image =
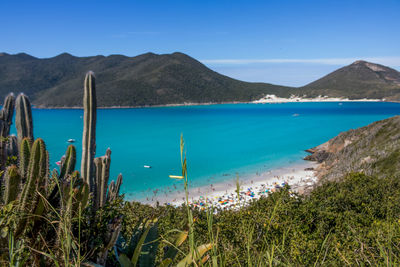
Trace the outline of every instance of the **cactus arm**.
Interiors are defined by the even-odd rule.
[[[27,175],[29,163],[31,151],[31,141],[29,138],[25,138],[21,141],[20,145],[19,162],[20,173],[22,177],[24,183],[27,176]]]
[[[7,154],[8,157],[18,157],[18,148],[17,137],[14,135],[12,135],[8,137],[8,141],[6,146]]]
[[[108,148],[106,152],[106,155],[102,157],[102,171],[99,183],[100,190],[99,193],[100,194],[99,199],[99,206],[101,207],[105,205],[107,197],[107,190],[109,177],[110,173],[111,155],[111,150]]]
[[[117,178],[117,180],[115,188],[115,192],[116,198],[119,194],[121,185],[122,185],[123,177],[121,173],[120,173]]]
[[[94,210],[97,210],[100,206],[100,198],[101,186],[102,168],[103,166],[102,161],[102,157],[99,157],[94,159],[95,170],[96,172],[95,179],[96,177],[95,183],[94,183],[96,187],[94,191],[93,192],[93,206]]]
[[[74,171],[76,162],[76,151],[75,146],[71,145],[69,145],[67,149],[64,161],[61,168],[60,174],[60,178],[61,180],[65,179],[67,175],[69,175]]]
[[[5,180],[4,198],[4,202],[5,204],[9,204],[9,203],[17,198],[19,187],[19,185],[21,178],[18,172],[18,167],[14,165],[8,167],[6,172],[4,176]]]

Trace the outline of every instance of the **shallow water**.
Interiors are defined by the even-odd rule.
[[[189,178],[193,186],[200,186],[227,180],[233,180],[237,172],[241,177],[299,162],[306,154],[304,150],[323,143],[343,131],[363,126],[375,121],[393,116],[400,113],[400,104],[394,103],[372,102],[354,103],[345,102],[341,103],[329,103],[244,104],[126,109],[98,109],[97,140],[97,156],[103,155],[108,146],[112,151],[111,178],[115,179],[119,172],[123,173],[124,181],[122,188],[128,199],[142,199],[153,194],[153,190],[160,189],[166,192],[182,185],[182,181],[171,180],[168,175],[180,175],[180,166],[179,141],[182,133],[186,142]],[[67,140],[71,138],[75,139],[79,157],[81,152],[82,118],[83,110],[45,110],[35,109],[33,112],[35,137],[40,137],[44,139],[50,152],[51,167],[56,167],[55,162],[59,160],[68,146]],[[151,169],[144,168],[143,165],[151,165]],[[79,158],[76,169],[80,169]]]

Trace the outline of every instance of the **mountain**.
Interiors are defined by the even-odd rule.
[[[172,54],[158,54],[148,53],[133,57],[120,55],[81,57],[77,57],[64,53],[52,58],[40,59],[24,53],[13,55],[5,53],[0,53],[0,98],[3,99],[6,94],[12,91],[16,93],[23,92],[28,95],[36,106],[43,107],[62,107],[81,106],[83,79],[86,72],[90,70],[95,72],[96,78],[98,105],[103,107],[118,106],[142,106],[172,104],[193,103],[247,102],[259,99],[267,94],[273,94],[280,97],[289,97],[293,95],[315,97],[320,95],[334,97],[347,97],[351,99],[368,98],[394,100],[400,100],[400,72],[384,66],[363,61],[357,61],[350,65],[339,69],[314,82],[302,87],[296,88],[263,83],[250,83],[233,79],[211,70],[201,63],[185,54],[176,52]]]
[[[298,92],[310,96],[327,95],[333,97],[347,97],[351,99],[363,98],[378,99],[384,98],[388,100],[400,100],[400,72],[385,66],[360,60],[337,70],[305,86],[298,89]]]
[[[40,59],[24,54],[10,55],[3,52],[0,56],[0,97],[4,97],[10,91],[26,93],[32,100],[35,105],[48,107],[81,106],[82,90],[84,75],[88,70],[94,71],[96,75],[98,106],[136,106],[187,103],[250,101],[258,99],[267,93],[289,96],[290,87],[280,86],[263,83],[249,83],[229,78],[211,70],[193,58],[181,53],[158,55],[151,53],[144,54],[134,57],[128,57],[120,55],[84,57],[76,57],[65,53],[52,58]]]
[[[314,148],[308,150],[311,154],[304,159],[321,163],[316,170],[321,182],[328,180],[337,180],[349,173],[354,172],[363,172],[368,175],[374,175],[379,177],[392,176],[399,173],[400,169],[400,116],[396,116],[391,118],[375,122],[365,127],[350,130],[342,133],[328,141]]]

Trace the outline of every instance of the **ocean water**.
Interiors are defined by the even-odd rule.
[[[163,193],[182,187],[182,181],[170,179],[168,175],[180,175],[180,135],[183,134],[186,146],[189,179],[192,186],[201,186],[226,180],[233,181],[237,173],[241,177],[300,162],[306,154],[303,150],[319,145],[343,131],[364,126],[372,122],[400,114],[400,104],[395,103],[347,102],[333,103],[242,104],[125,109],[98,109],[97,134],[97,156],[103,155],[108,146],[112,149],[111,172],[111,179],[115,179],[120,172],[124,176],[122,191],[128,199],[142,200],[153,195],[153,191],[158,189]],[[51,110],[33,109],[35,137],[43,137],[50,153],[50,163],[53,168],[57,167],[55,163],[62,157],[68,145],[67,140],[71,138],[75,139],[79,158],[76,169],[80,170],[80,162],[83,110]],[[149,170],[143,165],[151,165]]]

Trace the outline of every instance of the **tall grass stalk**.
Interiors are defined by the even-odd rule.
[[[61,201],[61,212],[58,212],[39,191],[38,193],[44,202],[48,210],[52,210],[56,216],[58,220],[49,222],[53,227],[54,223],[58,223],[58,228],[55,228],[57,233],[57,245],[56,250],[59,252],[55,253],[46,245],[48,253],[41,251],[35,251],[53,260],[54,264],[57,266],[80,266],[83,259],[80,251],[81,241],[80,237],[81,233],[82,208],[79,204],[78,215],[77,221],[78,219],[79,235],[77,241],[72,232],[73,221],[74,219],[72,207],[74,196],[73,183],[72,178],[67,191],[67,202]],[[60,199],[65,199],[62,193],[61,186],[58,181],[55,181],[60,193]],[[45,240],[42,241],[46,244]]]
[[[189,232],[188,236],[189,240],[189,246],[191,258],[193,259],[197,258],[195,256],[196,251],[195,246],[194,235],[193,214],[190,207],[189,202],[188,182],[187,167],[186,151],[184,151],[184,147],[185,145],[183,137],[183,134],[181,134],[180,143],[181,169],[182,167],[182,176],[184,180],[185,199],[188,219],[188,224]]]

